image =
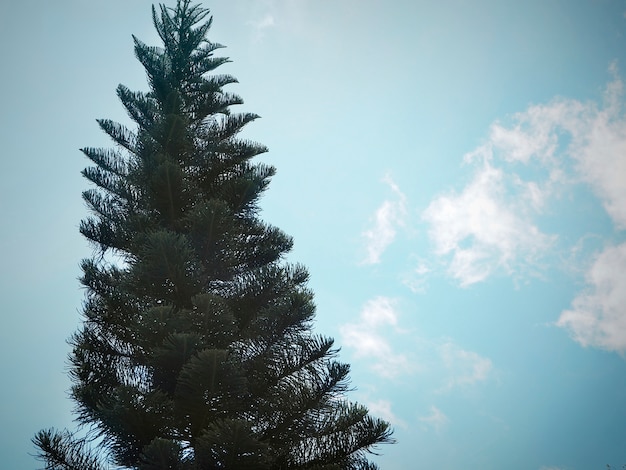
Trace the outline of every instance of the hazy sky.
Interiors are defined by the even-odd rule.
[[[230,88],[246,100],[241,109],[262,115],[244,134],[271,148],[262,158],[279,169],[262,203],[264,218],[295,237],[295,248],[289,259],[308,266],[318,305],[316,330],[336,338],[343,360],[352,364],[353,398],[393,423],[398,444],[382,447],[376,460],[384,470],[420,469],[597,470],[626,463],[626,100],[626,2],[622,0],[436,0],[217,0],[205,4],[215,15],[210,39],[228,46],[220,52],[234,60],[220,71],[235,75],[241,83]],[[157,46],[148,0],[5,1],[0,19],[0,138],[3,164],[0,183],[3,311],[0,332],[0,457],[3,469],[36,469],[30,438],[43,427],[73,427],[66,374],[67,338],[77,328],[83,295],[77,281],[80,260],[92,251],[78,233],[78,222],[88,214],[79,194],[88,187],[78,172],[88,164],[79,147],[111,145],[94,120],[106,117],[129,123],[114,93],[118,82],[145,91],[145,74],[133,55],[131,34]]]

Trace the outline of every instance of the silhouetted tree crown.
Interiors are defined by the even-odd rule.
[[[136,56],[146,70],[149,92],[134,92],[119,84],[116,93],[137,128],[132,130],[110,120],[97,120],[100,127],[115,142],[115,149],[82,148],[93,164],[82,173],[95,186],[82,194],[92,215],[81,223],[80,232],[95,245],[94,256],[83,261],[81,282],[86,289],[82,327],[71,337],[70,373],[78,423],[91,431],[87,440],[67,431],[41,430],[34,439],[47,469],[79,469],[129,468],[145,470],[174,469],[376,469],[366,456],[376,444],[392,442],[390,424],[371,417],[365,407],[346,401],[349,366],[337,361],[332,339],[312,333],[314,306],[305,268],[282,259],[292,246],[292,238],[260,219],[258,202],[275,169],[251,160],[267,150],[264,146],[237,137],[242,129],[259,116],[249,113],[231,113],[231,107],[242,103],[241,98],[222,89],[236,79],[213,71],[229,60],[213,54],[221,46],[206,39],[212,21],[207,10],[186,0],[178,0],[175,8],[153,7],[153,21],[164,47],[151,47],[134,38]]]

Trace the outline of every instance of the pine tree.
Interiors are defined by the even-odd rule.
[[[143,469],[376,469],[366,456],[377,444],[392,442],[390,424],[371,417],[365,407],[346,401],[349,366],[338,361],[332,339],[311,333],[315,307],[304,267],[283,260],[293,243],[282,231],[260,220],[258,202],[275,169],[250,160],[267,149],[237,136],[243,128],[259,116],[249,113],[231,113],[230,107],[243,103],[240,97],[222,90],[236,79],[213,71],[229,60],[213,55],[221,46],[205,39],[212,22],[208,11],[185,0],[178,0],[175,8],[152,8],[153,20],[164,48],[151,47],[134,38],[136,56],[147,72],[149,92],[133,92],[120,84],[116,93],[137,127],[134,131],[109,120],[98,120],[99,127],[115,142],[115,149],[83,148],[82,152],[95,164],[82,172],[95,187],[82,193],[92,215],[81,223],[80,232],[95,245],[94,256],[82,262],[82,283],[87,290],[82,327],[71,337],[70,373],[78,423],[91,431],[86,439],[52,429],[39,432],[33,440],[47,469],[104,469],[108,466]]]

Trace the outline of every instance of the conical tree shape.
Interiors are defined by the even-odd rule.
[[[153,8],[153,19],[164,48],[149,47],[135,38],[135,54],[147,71],[150,92],[132,92],[120,84],[116,93],[138,128],[131,130],[109,120],[97,121],[116,144],[115,150],[84,148],[83,153],[95,164],[82,172],[96,187],[83,195],[93,215],[81,224],[80,231],[99,248],[95,257],[82,262],[82,283],[87,290],[82,328],[71,338],[72,397],[77,405],[77,421],[95,431],[98,439],[93,450],[67,432],[41,431],[34,440],[48,469],[101,469],[110,466],[143,469],[372,469],[366,454],[377,444],[393,441],[388,423],[371,418],[364,407],[346,402],[349,366],[338,362],[332,339],[311,334],[314,307],[312,293],[306,288],[307,272],[302,266],[287,264],[281,257],[292,248],[291,238],[258,218],[258,201],[275,170],[250,160],[267,149],[237,137],[244,126],[258,117],[252,113],[231,114],[230,108],[243,100],[222,90],[236,79],[211,73],[228,59],[213,56],[220,46],[205,39],[211,24],[207,10],[184,0],[178,0],[175,8]]]

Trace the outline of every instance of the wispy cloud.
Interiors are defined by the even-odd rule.
[[[409,333],[399,327],[395,301],[389,298],[380,296],[366,302],[360,313],[358,322],[340,325],[341,343],[353,351],[355,360],[365,360],[377,375],[387,378],[393,378],[418,372],[430,377],[429,382],[440,384],[432,391],[436,393],[449,393],[456,389],[464,389],[489,380],[493,371],[492,361],[476,352],[461,347],[450,338],[430,339],[418,336],[410,337],[412,347],[411,356],[395,350],[391,345],[398,334],[405,335]]]
[[[366,405],[372,415],[376,416],[389,422],[393,425],[399,427],[406,429],[408,427],[407,423],[395,415],[390,407],[392,406],[390,401],[381,399],[374,402],[366,402]]]
[[[274,16],[272,14],[266,13],[262,18],[255,22],[254,21],[254,26],[259,30],[263,30],[274,26],[275,24]]]
[[[517,177],[508,175],[501,169],[494,166],[488,158],[483,158],[471,181],[460,194],[452,193],[440,196],[431,202],[423,214],[424,220],[430,224],[429,235],[434,244],[436,255],[450,258],[448,272],[464,287],[484,280],[498,268],[503,268],[510,274],[535,261],[542,252],[554,242],[556,237],[542,233],[532,221],[529,213],[533,207],[540,207],[543,194],[538,185],[524,184]],[[512,188],[518,193],[514,196],[509,195]]]
[[[427,278],[442,263],[446,272],[464,288],[483,281],[499,272],[515,277],[542,276],[554,259],[563,260],[557,253],[577,252],[576,258],[586,266],[586,288],[575,296],[570,308],[561,313],[556,325],[565,329],[582,345],[626,353],[626,244],[623,237],[626,226],[626,116],[624,110],[624,85],[614,64],[609,69],[612,77],[600,102],[558,98],[546,104],[533,105],[511,117],[506,123],[496,122],[491,126],[486,141],[463,158],[472,171],[466,186],[436,196],[422,213],[433,248],[433,256],[419,259],[418,267],[402,280],[414,292],[423,291]],[[387,181],[395,197],[383,202],[373,217],[373,226],[363,234],[368,248],[364,264],[378,264],[384,252],[395,239],[398,227],[404,226],[407,213],[407,199],[390,177]],[[572,237],[572,225],[560,224],[553,202],[578,190],[586,191],[591,198],[595,197],[613,223],[614,233],[607,233],[598,227],[574,224],[581,231]],[[345,328],[345,337],[361,355],[387,358],[387,365],[395,364],[398,371],[406,357],[394,355],[387,341],[365,320]],[[454,375],[444,386],[449,388],[482,380],[492,368],[490,360],[448,345],[442,348],[445,362],[470,365],[471,373]],[[591,245],[583,240],[595,240],[605,247],[591,259]],[[543,227],[547,220],[550,224],[550,232]]]
[[[541,216],[550,211],[550,202],[576,185],[584,184],[596,195],[618,231],[626,229],[626,120],[623,110],[623,83],[617,75],[616,66],[609,68],[613,78],[606,88],[603,103],[558,98],[547,104],[531,106],[523,112],[513,115],[507,125],[497,122],[492,125],[486,143],[464,156],[464,161],[473,168],[472,178],[464,188],[435,197],[423,213],[423,218],[429,225],[429,233],[437,258],[444,262],[448,273],[464,287],[483,281],[498,271],[511,275],[538,274],[545,265],[546,257],[559,241],[559,233],[546,233],[541,227]]]
[[[248,24],[252,26],[253,36],[254,41],[257,42],[261,41],[269,29],[274,27],[276,24],[275,16],[271,13],[265,13],[264,15],[254,20],[248,21]]]
[[[438,433],[440,433],[449,422],[449,419],[440,409],[433,405],[431,405],[430,410],[430,414],[423,416],[419,417],[418,420],[428,427],[432,429]]]
[[[410,272],[403,275],[401,279],[403,284],[407,287],[414,293],[425,293],[427,288],[427,276],[432,270],[427,261],[423,259],[418,259],[416,267]]]
[[[395,240],[397,228],[404,225],[407,213],[405,196],[393,180],[389,174],[383,180],[391,189],[396,198],[385,200],[372,217],[373,227],[365,231],[362,235],[365,240],[367,254],[361,264],[376,264],[380,262],[382,255],[387,248]]]
[[[486,380],[494,367],[491,360],[481,356],[475,352],[463,349],[451,341],[447,341],[439,347],[439,352],[444,365],[448,372],[448,376],[439,392],[448,391],[456,387],[467,387]]]
[[[248,18],[247,24],[251,26],[251,39],[256,43],[260,43],[275,30],[284,38],[303,39],[310,43],[319,44],[323,41],[328,41],[329,35],[325,32],[326,24],[311,20],[311,8],[315,8],[313,3],[296,0],[255,0],[240,3],[241,14]]]
[[[585,182],[590,185],[602,202],[607,212],[612,218],[618,229],[626,229],[626,187],[623,183],[626,176],[626,118],[623,112],[624,87],[615,63],[608,68],[613,80],[606,85],[602,104],[591,101],[585,103],[571,99],[556,99],[547,104],[530,106],[527,110],[513,115],[513,125],[507,128],[499,123],[492,125],[487,147],[497,151],[500,159],[507,162],[515,162],[527,165],[534,159],[551,172],[552,181],[564,178],[564,165],[571,159],[575,164],[572,180]],[[482,148],[475,153],[481,153]]]
[[[372,368],[379,376],[392,377],[412,371],[414,367],[405,355],[394,352],[388,340],[383,334],[385,327],[390,326],[397,330],[397,316],[393,300],[385,297],[378,297],[367,302],[362,309],[358,322],[345,324],[340,327],[343,344],[353,349],[357,358],[367,358],[373,361]]]
[[[584,113],[571,120],[570,129],[572,140],[570,153],[577,163],[577,169],[580,179],[588,183],[599,198],[618,232],[626,230],[626,117],[624,113],[623,81],[618,77],[616,65],[612,64],[610,71],[614,78],[605,90],[603,106],[588,105]],[[591,346],[618,352],[622,354],[626,353],[626,267],[626,243],[606,246],[589,265],[586,275],[586,288],[575,297],[570,309],[562,312],[556,324],[566,329],[574,340],[585,346]]]
[[[606,248],[595,260],[587,273],[587,289],[576,296],[572,303],[571,309],[563,312],[558,320],[557,325],[569,331],[574,340],[585,346],[591,346],[622,353],[626,353],[626,243]]]
[[[616,65],[612,64],[611,69],[614,79],[605,89],[604,106],[599,109],[592,105],[588,106],[587,112],[576,125],[576,131],[573,135],[572,154],[578,164],[578,171],[582,178],[589,183],[601,200],[605,209],[618,230],[626,230],[626,117],[624,113],[623,91],[624,87],[622,81],[617,75]]]

